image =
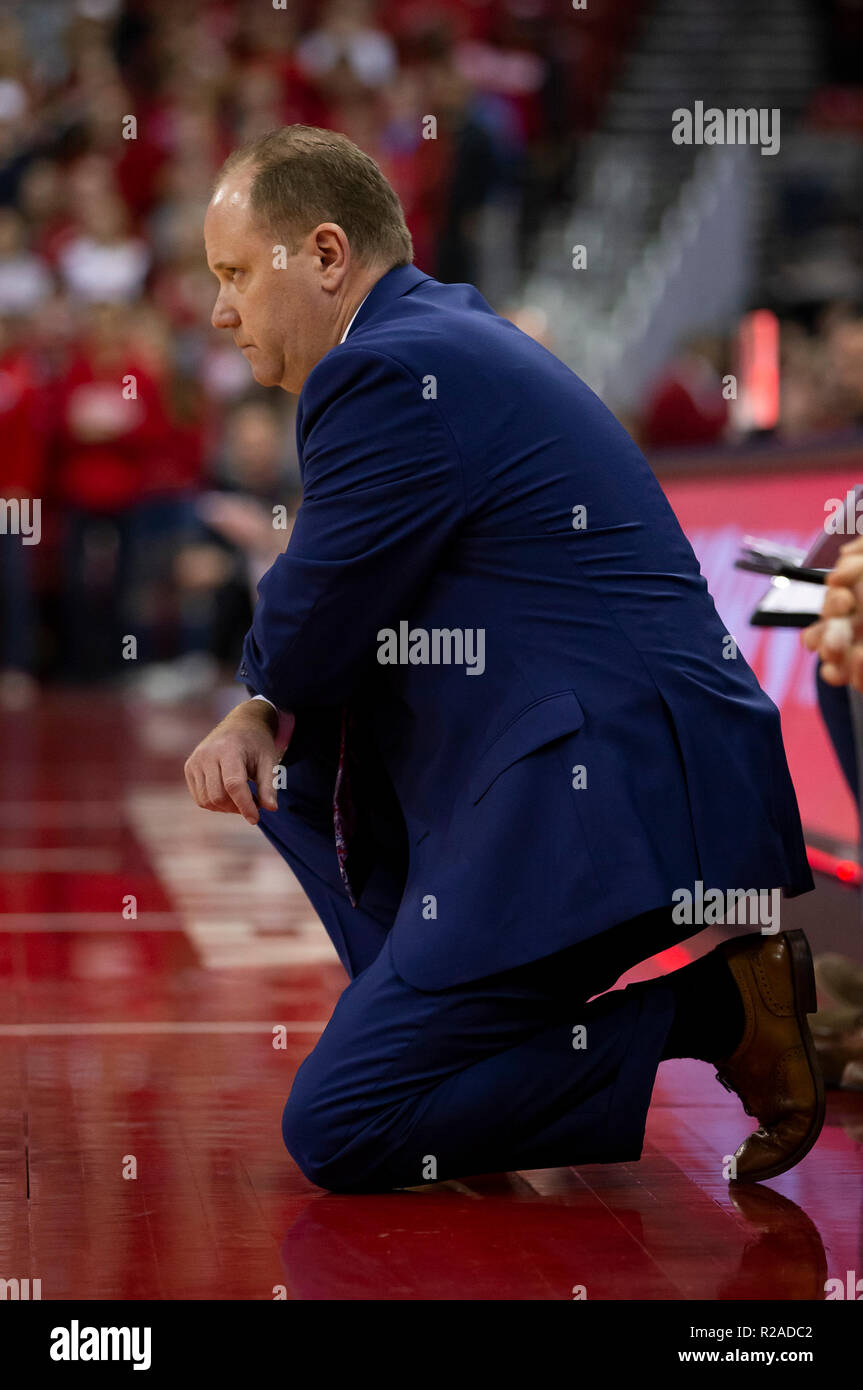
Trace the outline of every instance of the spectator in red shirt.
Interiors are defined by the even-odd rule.
[[[16,507],[20,519],[22,506],[28,505],[26,531],[38,541],[41,537],[41,511],[45,458],[45,439],[41,427],[41,393],[33,362],[8,320],[0,319],[0,434],[4,443],[0,455],[0,503],[3,507],[3,526],[0,530],[0,708],[13,709],[26,707],[35,693],[36,635],[36,609],[33,581],[34,544],[25,539],[23,526],[17,533],[12,529]],[[39,525],[34,527],[34,508],[38,508]]]
[[[702,447],[717,443],[723,436],[728,420],[728,405],[723,396],[721,369],[721,344],[707,337],[692,340],[670,364],[650,393],[643,419],[643,443],[646,448]]]
[[[136,507],[147,492],[147,476],[156,471],[169,434],[169,425],[156,381],[128,346],[133,327],[133,311],[125,306],[102,304],[91,308],[88,329],[76,356],[57,384],[58,426],[54,445],[57,492],[65,513],[65,669],[69,676],[86,678],[122,669],[122,638],[136,633],[129,592]]]

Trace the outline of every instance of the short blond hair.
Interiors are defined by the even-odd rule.
[[[247,165],[254,170],[250,191],[251,214],[263,229],[281,239],[290,254],[296,254],[302,237],[322,222],[333,222],[342,227],[358,260],[364,264],[384,263],[389,268],[413,263],[413,246],[400,201],[375,161],[342,133],[296,124],[273,130],[235,150],[224,162],[214,182],[214,191],[228,175]]]

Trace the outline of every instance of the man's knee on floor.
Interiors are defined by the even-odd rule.
[[[392,1184],[381,1175],[366,1147],[361,1160],[358,1153],[346,1154],[343,1136],[320,1109],[310,1106],[292,1092],[285,1106],[282,1121],[282,1135],[287,1150],[307,1180],[324,1189],[336,1193],[380,1192],[391,1190]]]

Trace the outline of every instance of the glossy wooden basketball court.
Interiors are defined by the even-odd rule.
[[[697,1300],[823,1299],[825,1279],[863,1273],[863,1094],[830,1093],[827,1124],[817,1147],[797,1169],[769,1184],[731,1190],[720,1172],[722,1155],[733,1152],[752,1124],[703,1063],[671,1062],[661,1066],[640,1163],[474,1176],[417,1191],[377,1196],[334,1196],[314,1188],[299,1172],[282,1146],[279,1117],[298,1063],[314,1044],[346,980],[322,929],[283,862],[240,817],[208,815],[192,806],[182,780],[183,759],[216,717],[212,708],[153,709],[111,695],[50,695],[29,712],[2,717],[0,832],[0,1278],[41,1280],[41,1299],[273,1299],[284,1286],[288,1299]],[[783,908],[783,926],[805,925],[815,950],[850,948],[858,929],[856,893],[820,875],[818,891]],[[686,962],[687,951],[679,947],[643,970],[652,975]],[[694,943],[696,955],[714,942],[707,932]]]

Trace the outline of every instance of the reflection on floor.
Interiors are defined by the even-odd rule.
[[[661,1066],[640,1163],[476,1176],[418,1191],[378,1196],[334,1196],[309,1185],[283,1150],[278,1121],[296,1068],[319,1034],[345,981],[334,953],[291,875],[258,834],[236,818],[202,814],[187,800],[182,780],[183,758],[214,719],[210,709],[156,710],[126,705],[114,696],[49,696],[34,712],[4,717],[0,745],[4,776],[0,834],[0,1279],[41,1280],[42,1299],[602,1299],[823,1299],[825,1279],[863,1276],[863,1095],[831,1093],[826,1128],[816,1149],[797,1169],[768,1185],[731,1190],[721,1176],[721,1155],[734,1150],[751,1124],[704,1064],[672,1061]],[[847,890],[825,885],[790,908],[817,923],[820,902],[834,924],[844,912],[856,928],[856,900]],[[288,1048],[273,1048],[275,1026],[286,1028]],[[644,974],[681,963],[659,959]]]

